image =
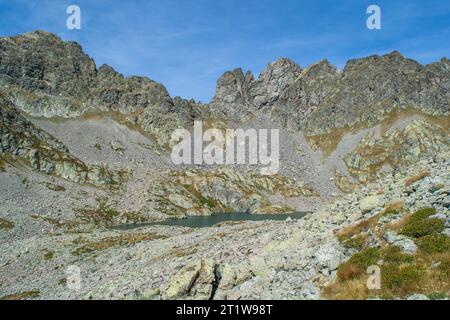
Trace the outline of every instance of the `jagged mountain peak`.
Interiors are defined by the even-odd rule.
[[[282,71],[288,73],[297,73],[301,72],[301,67],[294,61],[288,58],[283,57],[275,61],[268,63],[266,67],[261,73],[259,77],[261,77],[269,73],[278,72]]]
[[[299,76],[297,80],[305,79],[305,78],[321,76],[330,74],[332,75],[340,73],[336,66],[331,64],[326,58],[322,60],[312,64],[303,70]]]
[[[393,51],[389,53],[384,55],[372,55],[365,57],[354,59],[349,60],[346,64],[343,70],[344,73],[359,72],[366,70],[372,70],[378,68],[383,68],[387,69],[390,68],[393,70],[402,70],[415,71],[424,67],[421,64],[414,60],[405,57],[398,51]]]
[[[266,106],[270,106],[274,104],[285,89],[297,79],[301,72],[301,67],[290,59],[286,58],[282,58],[274,62],[269,63],[265,69],[261,73],[258,78],[253,84],[251,90],[251,94],[255,108],[260,109]]]

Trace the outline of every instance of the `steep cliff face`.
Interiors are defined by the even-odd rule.
[[[11,99],[21,108],[31,114],[50,116],[56,115],[60,116],[77,115],[85,111],[88,106],[86,102],[92,99],[91,87],[96,85],[97,73],[94,61],[84,54],[80,46],[73,42],[64,42],[54,35],[43,31],[37,31],[19,36],[8,38],[0,38],[0,82]]]
[[[75,117],[89,111],[117,111],[123,114],[129,123],[141,126],[146,131],[153,136],[162,147],[170,142],[170,132],[176,128],[190,125],[192,118],[186,115],[191,111],[179,108],[190,107],[180,103],[177,107],[164,86],[148,78],[135,76],[127,78],[115,71],[112,67],[104,65],[97,69],[93,60],[82,51],[81,46],[73,42],[66,42],[51,33],[41,31],[37,31],[14,37],[8,37],[0,38],[0,85],[5,95],[21,109],[34,116],[55,117]]]
[[[211,109],[218,114],[222,114],[226,117],[235,120],[241,119],[252,114],[253,109],[252,104],[252,98],[250,94],[250,87],[253,80],[253,76],[249,71],[244,76],[242,69],[240,68],[224,73],[219,79],[217,83],[216,92],[211,102]]]
[[[443,59],[434,67],[423,66],[412,60],[404,58],[397,51],[383,56],[374,56],[349,61],[340,75],[334,85],[335,90],[330,94],[326,95],[320,104],[308,119],[308,123],[303,125],[309,133],[317,134],[326,132],[332,129],[355,125],[358,121],[373,125],[380,121],[383,115],[397,109],[404,109],[410,107],[418,109],[430,114],[444,114],[449,112],[450,94],[448,88],[449,76],[450,78],[448,59]]]
[[[268,65],[255,81],[253,74],[249,71],[244,75],[243,71],[239,68],[225,73],[220,77],[217,83],[216,91],[211,103],[211,110],[222,113],[228,118],[237,120],[248,119],[249,116],[257,114],[262,108],[270,109],[278,99],[284,90],[288,88],[297,78],[301,72],[301,68],[294,62],[286,58],[282,58]]]
[[[249,72],[245,77],[241,69],[225,73],[218,81],[216,93],[211,104],[212,110],[222,110],[229,118],[240,119],[243,115],[247,119],[249,115],[257,115],[262,108],[264,113],[269,113],[273,121],[284,127],[304,131],[309,135],[323,134],[338,128],[344,128],[363,123],[369,126],[377,125],[389,112],[409,108],[414,108],[433,115],[441,115],[448,114],[450,107],[450,95],[449,91],[450,67],[449,60],[445,58],[438,62],[425,66],[404,57],[398,52],[394,52],[381,56],[376,55],[365,58],[350,60],[342,71],[338,70],[327,61],[323,60],[303,70],[293,62],[287,59],[282,59],[268,65],[256,81]]]
[[[339,71],[326,60],[324,60],[305,69],[293,83],[283,91],[280,97],[271,111],[273,119],[285,127],[298,129],[304,127],[307,123],[312,113],[320,108],[326,98],[334,94],[337,90],[336,85],[339,79],[340,75]]]

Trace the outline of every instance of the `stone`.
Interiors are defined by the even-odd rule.
[[[408,254],[413,254],[417,251],[417,247],[414,242],[414,241],[405,236],[401,235],[399,235],[395,232],[391,230],[387,230],[383,236],[384,240],[391,245],[400,247],[401,251]]]
[[[177,206],[178,206],[185,209],[189,209],[193,207],[193,204],[191,200],[181,195],[177,194],[171,194],[168,196],[168,200],[170,201]]]
[[[203,300],[211,298],[213,288],[213,284],[215,281],[215,271],[216,265],[213,259],[202,259],[197,261],[191,262],[186,265],[181,269],[172,277],[167,285],[167,288],[163,295],[164,299],[179,299],[183,297],[190,296],[195,299],[203,299]]]
[[[438,219],[445,220],[449,219],[446,217],[448,216],[442,213],[438,213],[433,215],[432,215],[427,218],[432,219]]]
[[[407,297],[407,300],[430,300],[427,296],[422,294],[416,294],[418,293],[414,294],[413,294]]]
[[[381,198],[382,200],[381,196],[370,196],[363,198],[360,203],[360,209],[364,212],[368,212],[373,210],[379,206],[380,206]]]
[[[164,293],[164,299],[178,299],[188,294],[192,287],[200,272],[202,265],[201,261],[195,261],[190,263],[185,266],[174,275],[170,280]]]

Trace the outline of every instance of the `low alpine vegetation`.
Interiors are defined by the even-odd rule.
[[[434,218],[428,218],[436,213],[436,209],[432,208],[424,208],[412,214],[406,223],[401,233],[402,234],[409,237],[418,238],[429,235],[438,233],[443,231],[445,227],[445,224],[443,220]]]

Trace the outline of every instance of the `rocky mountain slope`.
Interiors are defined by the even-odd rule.
[[[390,247],[401,247],[413,256],[406,265],[421,269],[422,293],[448,292],[448,281],[440,281],[447,269],[432,268],[433,263],[448,267],[448,177],[450,89],[450,61],[446,58],[425,66],[395,53],[350,60],[341,71],[325,60],[304,68],[286,58],[270,63],[258,77],[239,68],[223,74],[218,81],[214,98],[207,104],[170,96],[163,85],[144,77],[125,77],[107,65],[98,67],[77,43],[67,42],[48,32],[37,31],[17,36],[0,38],[0,265],[0,295],[9,298],[228,298],[339,298],[400,297],[419,292],[419,287],[405,285],[401,291],[369,292],[360,286],[364,278],[361,272],[349,275],[343,271],[356,268],[351,257],[359,251],[376,249],[377,257],[385,257]],[[280,129],[280,170],[276,176],[261,176],[258,165],[173,165],[170,156],[172,131],[179,128],[191,130],[195,120],[202,120],[208,128]],[[309,211],[307,217],[301,220],[227,223],[200,229],[134,225],[168,219],[236,212],[281,214],[295,211]],[[443,225],[420,236],[408,234],[395,221],[407,225],[411,214],[424,208],[433,209]],[[75,264],[83,270],[83,289],[70,291],[64,282],[64,269]],[[423,242],[445,249],[440,252],[428,252]],[[400,272],[400,266],[388,263],[388,272]],[[366,227],[348,232],[358,221]],[[350,284],[357,285],[358,291],[348,294]],[[135,228],[128,230],[116,229],[132,224]],[[396,210],[389,207],[397,200]]]

